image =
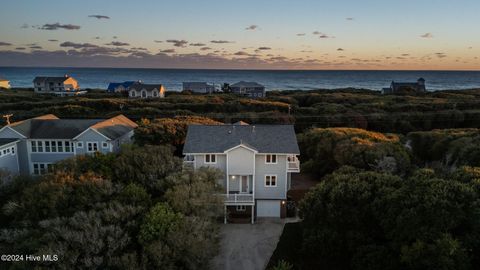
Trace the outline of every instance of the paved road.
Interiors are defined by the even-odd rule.
[[[255,224],[227,224],[221,225],[221,245],[219,255],[214,258],[212,263],[213,269],[220,270],[253,270],[258,269],[264,270],[277,245],[280,236],[283,230],[285,223],[290,221],[287,219],[268,219],[258,219]]]

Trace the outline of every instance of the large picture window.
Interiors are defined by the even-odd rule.
[[[31,150],[32,153],[70,153],[74,152],[74,150],[72,146],[72,143],[68,141],[54,140],[48,140],[44,141],[38,140],[34,140],[30,142]]]

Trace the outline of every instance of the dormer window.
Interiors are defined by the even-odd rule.
[[[270,155],[266,155],[265,158],[265,163],[268,164],[276,164],[277,162],[277,157],[278,156],[274,155],[268,154]]]
[[[215,164],[216,162],[216,155],[214,154],[206,154],[205,157],[205,164]]]

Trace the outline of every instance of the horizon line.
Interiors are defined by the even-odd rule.
[[[0,64],[0,68],[47,68],[60,69],[64,68],[79,69],[147,69],[170,70],[198,70],[239,71],[397,71],[395,72],[403,71],[407,72],[412,71],[425,71],[429,72],[431,71],[446,72],[480,72],[480,69],[278,69],[256,68],[200,68],[166,67],[157,68],[153,67],[117,67],[103,66],[99,67],[85,66],[77,66],[79,67],[71,66],[1,66]]]

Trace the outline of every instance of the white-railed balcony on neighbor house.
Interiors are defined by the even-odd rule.
[[[300,163],[297,157],[298,156],[292,155],[287,157],[287,171],[290,172],[300,172]]]
[[[254,205],[253,184],[253,175],[229,175],[228,179],[228,183],[225,189],[227,193],[223,195],[224,197],[224,201],[226,205]]]

